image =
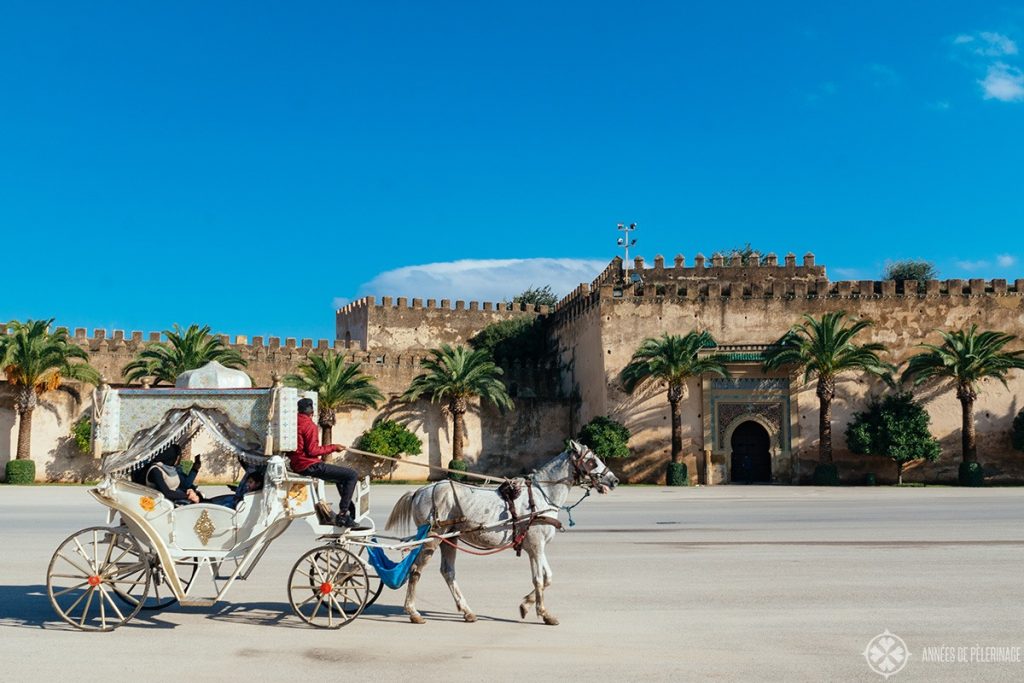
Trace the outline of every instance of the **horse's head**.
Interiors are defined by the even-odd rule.
[[[594,488],[600,493],[607,493],[618,485],[618,479],[596,454],[588,447],[573,440],[569,440],[569,447],[568,452],[574,473],[574,484]]]

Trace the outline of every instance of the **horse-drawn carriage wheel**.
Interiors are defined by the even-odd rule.
[[[383,589],[384,585],[374,566],[368,562],[367,556],[368,552],[365,546],[360,546],[358,553],[361,560],[364,561],[365,567],[369,580],[369,597],[364,608],[373,605],[380,595]]]
[[[47,586],[51,604],[62,619],[76,628],[94,631],[109,631],[127,622],[138,613],[148,594],[151,582],[151,572],[147,557],[133,537],[122,529],[106,527],[90,527],[72,534],[57,548],[50,562],[47,574]],[[116,595],[129,597],[131,602],[119,605]]]
[[[288,590],[289,600],[294,612],[304,621],[316,627],[337,629],[357,618],[368,602],[369,594],[369,579],[365,566],[354,554],[337,546],[328,545],[312,549],[301,556],[290,573]]]

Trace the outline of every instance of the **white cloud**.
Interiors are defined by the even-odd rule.
[[[883,64],[876,63],[868,64],[868,72],[874,86],[879,87],[892,86],[897,85],[900,81],[899,74],[892,68]]]
[[[868,279],[862,269],[841,267],[829,268],[830,272],[838,276],[844,280],[855,280]]]
[[[530,286],[539,287],[549,285],[558,296],[563,296],[583,282],[590,283],[611,261],[583,259],[531,258],[527,259],[473,259],[409,266],[383,272],[359,287],[358,296],[364,295],[483,301],[507,301]]]
[[[1009,102],[1024,101],[1024,74],[1020,69],[1002,62],[997,62],[989,66],[986,77],[979,81],[983,91],[985,99],[996,99],[1003,102]]]
[[[959,260],[955,262],[957,267],[963,270],[971,272],[988,268],[990,266],[990,262],[985,260]]]
[[[976,53],[986,56],[996,56],[1015,55],[1019,52],[1016,43],[1006,35],[994,32],[981,32],[979,35],[985,45],[976,49]]]
[[[959,34],[952,41],[954,45],[972,45],[974,54],[989,57],[998,57],[1018,54],[1018,47],[1015,41],[1004,34],[988,31],[984,31],[974,34]]]
[[[1009,254],[1001,254],[996,256],[996,261],[997,265],[1004,268],[1011,267],[1017,263],[1017,258]]]

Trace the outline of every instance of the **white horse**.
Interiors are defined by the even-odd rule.
[[[442,560],[441,570],[459,610],[468,623],[476,620],[455,580],[455,563],[458,540],[480,550],[495,550],[515,546],[526,551],[530,560],[534,588],[523,599],[519,607],[521,617],[525,619],[530,604],[535,602],[537,615],[548,625],[558,625],[558,620],[544,607],[544,590],[551,585],[552,572],[545,555],[545,547],[560,526],[557,517],[573,486],[581,485],[605,494],[618,484],[618,480],[590,448],[570,440],[570,447],[522,482],[522,490],[514,502],[516,521],[511,520],[507,504],[496,488],[475,486],[449,481],[441,481],[404,494],[395,505],[387,521],[386,528],[430,524],[434,533],[460,532],[458,537],[444,540],[436,539],[427,542],[410,572],[404,608],[413,623],[425,623],[415,606],[415,591],[423,569],[440,544]]]

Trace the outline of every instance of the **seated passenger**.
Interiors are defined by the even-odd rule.
[[[165,497],[176,505],[182,505],[201,502],[202,496],[194,485],[194,480],[201,467],[201,459],[197,455],[190,472],[186,475],[180,466],[181,450],[180,445],[173,444],[162,452],[147,470],[145,481],[147,485],[160,491]]]
[[[204,501],[214,504],[222,505],[231,509],[236,509],[246,494],[253,493],[263,488],[263,472],[260,470],[249,471],[247,470],[233,493],[220,495],[209,498]]]

